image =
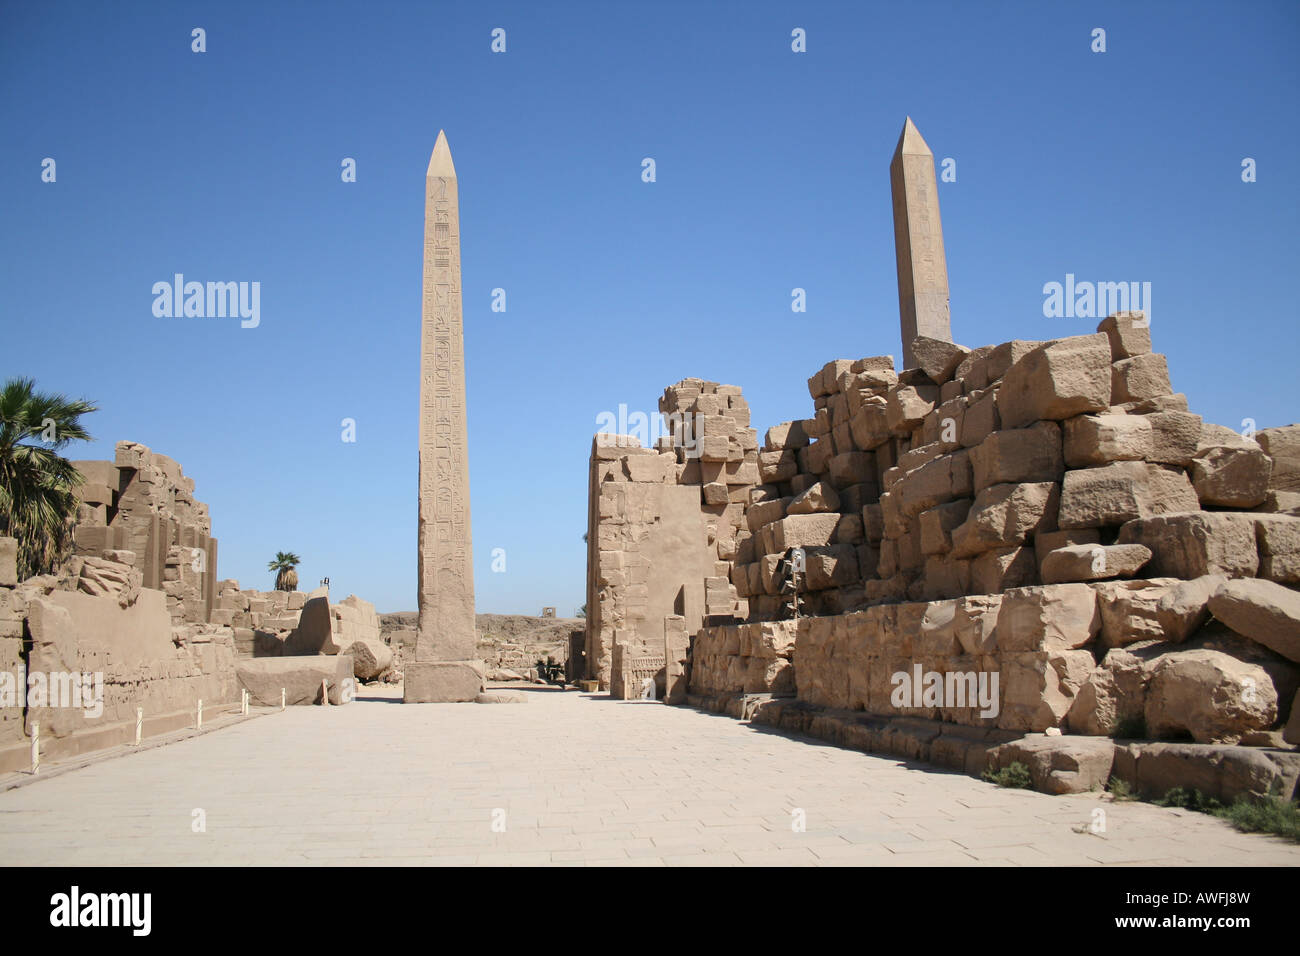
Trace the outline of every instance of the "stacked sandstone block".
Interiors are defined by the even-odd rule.
[[[76,554],[96,558],[106,551],[132,551],[144,587],[160,590],[166,595],[169,614],[175,624],[207,622],[216,594],[217,539],[212,538],[208,507],[193,497],[194,483],[174,460],[137,443],[126,441],[117,443],[114,461],[77,461],[73,463],[86,481],[77,491],[80,501],[74,537]]]

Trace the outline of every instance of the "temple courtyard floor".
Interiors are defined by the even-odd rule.
[[[0,856],[7,865],[256,865],[301,864],[666,865],[1299,865],[1300,846],[1236,830],[1212,816],[1135,802],[1113,803],[1094,794],[1062,797],[999,788],[971,777],[840,748],[691,709],[538,688],[526,690],[527,704],[404,705],[375,695],[342,707],[298,707],[271,712],[164,746],[103,760],[0,793]]]

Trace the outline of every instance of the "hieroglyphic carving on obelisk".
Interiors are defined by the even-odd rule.
[[[913,368],[912,342],[918,335],[946,341],[952,341],[949,311],[949,292],[933,155],[909,116],[903,128],[890,168],[904,368]]]
[[[404,699],[408,702],[443,702],[473,700],[482,688],[482,663],[477,660],[471,536],[457,178],[445,134],[440,130],[429,164],[426,178],[419,435],[418,594],[419,621],[414,660],[404,666]]]

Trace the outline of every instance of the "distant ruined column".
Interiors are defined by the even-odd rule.
[[[912,344],[917,335],[952,342],[949,310],[949,290],[932,151],[908,116],[903,129],[890,168],[904,369],[915,367]]]
[[[483,688],[483,664],[475,659],[477,646],[473,579],[460,266],[457,178],[445,134],[440,130],[428,167],[426,182],[419,435],[418,596],[419,619],[414,661],[404,664],[404,702],[449,702],[473,700]]]

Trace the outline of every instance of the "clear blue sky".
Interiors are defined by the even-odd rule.
[[[940,184],[955,338],[968,346],[1091,332],[1096,320],[1043,318],[1043,283],[1078,279],[1153,283],[1153,338],[1195,411],[1223,424],[1297,421],[1298,63],[1300,3],[947,3],[4,3],[0,8],[0,376],[33,375],[42,387],[97,400],[92,444],[73,457],[110,457],[117,439],[135,439],[179,460],[211,507],[222,576],[269,588],[266,562],[281,548],[302,554],[301,579],[374,600],[381,611],[414,609],[423,176],[438,130],[445,127],[459,173],[476,582],[479,611],[570,614],[584,599],[587,454],[597,415],[621,404],[650,413],[665,385],[691,375],[743,386],[759,428],[811,412],[804,380],[829,359],[900,352],[888,166],[905,115],[911,114],[937,156],[957,160],[957,182]],[[261,282],[261,326],[243,330],[236,319],[155,319],[151,286],[178,271],[193,279]],[[807,289],[807,313],[790,312],[791,288]],[[1092,28],[1107,30],[1107,53],[1090,52]],[[340,182],[342,158],[356,159],[358,182]],[[1257,160],[1258,182],[1241,182],[1242,158]],[[191,53],[192,28],[206,29],[207,53]],[[656,159],[657,183],[641,182],[642,158]],[[357,442],[341,442],[341,419],[357,420]],[[793,28],[807,30],[807,53],[790,51]],[[490,571],[492,548],[506,549],[506,573]],[[43,158],[56,159],[57,182],[41,182]],[[507,312],[490,311],[495,287],[507,290]],[[506,53],[490,52],[495,27],[506,29]]]

